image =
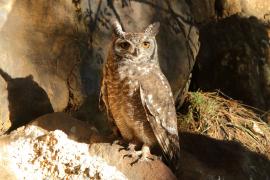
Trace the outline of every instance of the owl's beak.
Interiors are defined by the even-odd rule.
[[[132,54],[134,56],[138,56],[139,54],[139,49],[138,48],[134,48],[134,50]]]

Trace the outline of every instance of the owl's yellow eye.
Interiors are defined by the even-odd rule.
[[[146,49],[150,47],[150,42],[145,41],[145,42],[142,43],[143,48],[147,48]]]
[[[130,48],[130,44],[127,42],[123,42],[119,43],[119,45],[121,48],[126,50]]]

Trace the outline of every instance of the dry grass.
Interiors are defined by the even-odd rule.
[[[238,102],[229,98],[223,98],[220,93],[216,92],[211,93],[205,92],[189,92],[185,101],[185,102],[178,115],[180,124],[180,130],[185,131],[202,134],[221,140],[232,140],[240,142],[249,149],[256,152],[263,154],[270,158],[270,126],[261,120],[260,118],[251,108],[241,104]]]

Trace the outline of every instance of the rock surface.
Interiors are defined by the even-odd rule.
[[[0,138],[0,160],[2,172],[0,174],[0,178],[9,177],[9,179],[26,179],[30,177],[34,179],[47,178],[66,179],[101,179],[105,180],[116,179],[169,179],[167,180],[176,179],[168,167],[158,160],[152,161],[141,162],[132,166],[129,164],[139,157],[129,158],[123,158],[124,155],[128,153],[126,150],[118,151],[121,146],[108,143],[95,143],[90,146],[86,141],[86,137],[90,138],[97,131],[90,128],[88,124],[75,119],[63,113],[54,113],[39,118],[28,125],[13,132],[8,136]],[[83,139],[85,142],[79,142]],[[16,172],[15,174],[10,172]]]
[[[13,1],[0,1],[1,16],[0,21],[0,69],[14,80],[22,80],[30,76],[40,89],[46,93],[46,99],[42,99],[38,93],[33,97],[37,90],[25,85],[27,92],[22,93],[15,87],[15,97],[21,96],[26,100],[21,104],[15,104],[21,109],[25,106],[34,106],[39,113],[37,117],[34,110],[25,110],[28,116],[18,120],[9,104],[9,89],[5,89],[10,82],[0,75],[0,134],[6,132],[11,123],[18,122],[28,122],[43,114],[51,112],[51,108],[56,112],[62,111],[75,112],[74,116],[87,121],[90,114],[96,122],[100,124],[99,128],[105,128],[104,117],[97,109],[101,67],[106,58],[107,48],[111,39],[111,31],[108,23],[110,19],[114,18],[118,19],[126,31],[142,31],[146,26],[154,21],[161,21],[161,28],[157,39],[159,47],[160,64],[172,86],[175,96],[179,94],[184,87],[194,63],[194,59],[198,52],[198,32],[189,19],[189,9],[184,1],[153,1],[149,2],[139,1],[93,1],[83,0],[79,1],[63,0],[58,1],[50,0],[45,3],[41,1],[27,0]],[[35,103],[51,105],[50,111],[45,111]]]
[[[149,180],[156,179],[166,179],[170,180],[176,178],[167,166],[159,160],[139,162],[131,165],[138,157],[127,158],[123,156],[131,152],[124,149],[120,151],[118,150],[123,147],[116,144],[111,144],[109,139],[99,134],[98,131],[86,122],[81,122],[63,113],[54,113],[40,117],[25,127],[20,128],[8,135],[0,137],[0,178],[13,179],[21,179],[38,175],[41,177],[55,178],[66,177],[70,178],[99,179],[128,179],[132,180],[143,179]],[[180,133],[181,145],[181,168],[176,174],[177,178],[186,180],[199,179],[209,180],[218,179],[234,180],[257,179],[269,179],[270,175],[270,160],[261,154],[256,153],[249,150],[237,142],[214,139],[208,136],[186,132]]]
[[[128,152],[130,151],[119,151],[122,147],[118,145],[111,145],[107,143],[106,144],[102,143],[96,143],[91,145],[90,152],[89,150],[90,155],[101,157],[109,164],[112,164],[117,167],[118,170],[125,174],[127,178],[133,180],[131,179],[138,180],[136,179],[163,180],[172,180],[176,179],[176,178],[165,164],[164,164],[159,160],[140,162],[131,165],[138,157],[133,158],[125,157],[124,156],[130,153]]]
[[[41,2],[23,0],[0,1],[0,60],[0,69],[9,76],[11,80],[21,80],[15,85],[13,93],[16,98],[21,98],[21,103],[10,103],[10,92],[8,88],[10,82],[0,75],[0,134],[4,133],[13,125],[13,129],[36,118],[40,115],[55,111],[55,112],[64,111],[72,112],[75,117],[90,121],[89,116],[90,114],[101,129],[107,130],[103,115],[97,109],[98,96],[101,67],[105,60],[107,50],[111,37],[109,20],[113,18],[118,19],[126,31],[140,31],[150,23],[157,21],[161,21],[161,28],[158,37],[160,64],[172,87],[175,97],[180,96],[189,76],[199,49],[199,35],[194,23],[199,27],[204,24],[225,18],[237,13],[243,13],[249,16],[255,16],[269,22],[269,0],[211,0],[161,1],[157,0],[153,1],[100,1],[96,0],[92,1],[83,0],[77,1],[66,0]],[[25,115],[18,117],[17,107],[36,107],[36,109],[25,109]],[[22,82],[28,91],[20,91],[19,86]],[[22,80],[27,80],[32,77],[30,85],[24,84]],[[225,47],[230,48],[230,44],[224,44]],[[39,88],[33,88],[33,82]],[[268,73],[266,65],[264,72]],[[202,28],[202,37],[204,31]],[[263,83],[267,85],[268,81]]]
[[[251,0],[247,1],[239,0],[216,0],[206,1],[189,1],[189,5],[195,21],[199,27],[201,47],[196,60],[196,64],[193,71],[192,86],[191,90],[196,90],[200,89],[206,91],[211,91],[219,89],[227,95],[244,103],[264,111],[260,114],[262,114],[265,121],[267,122],[269,118],[267,112],[270,108],[269,99],[270,90],[269,77],[270,68],[269,67],[270,28],[270,11],[269,0]]]
[[[1,93],[0,124],[1,134],[9,128],[11,123],[17,126],[24,124],[44,114],[55,111],[61,111],[65,109],[68,103],[69,94],[66,82],[66,73],[70,71],[69,64],[74,64],[76,59],[74,56],[76,50],[69,39],[73,32],[72,28],[74,24],[71,13],[73,7],[71,2],[59,3],[60,1],[52,1],[47,3],[27,1],[1,1],[0,7],[1,13],[5,17],[1,19],[0,38],[0,66],[1,72],[0,79],[0,87]],[[2,77],[5,72],[10,78]],[[22,115],[20,111],[24,110],[26,115]]]
[[[270,107],[270,33],[269,35],[270,25],[265,24],[262,20],[252,17],[244,17],[239,15],[235,15],[225,19],[202,26],[200,30],[201,34],[200,33],[201,48],[198,56],[196,65],[193,71],[193,77],[192,81],[195,89],[199,88],[205,91],[219,89],[227,95],[235,99],[241,100],[246,104],[268,111]]]
[[[269,6],[270,1],[268,0],[188,0],[187,3],[190,8],[192,14],[196,23],[199,24],[203,24],[208,23],[216,19],[220,19],[228,17],[235,14],[240,13],[244,14],[248,16],[254,16],[261,19],[269,20],[270,7]]]
[[[33,179],[100,179],[104,180],[107,179],[119,179],[123,180],[127,178],[114,167],[107,164],[102,158],[95,156],[89,156],[88,151],[89,145],[82,143],[77,143],[74,141],[68,139],[66,134],[59,130],[52,131],[47,133],[34,126],[28,126],[20,136],[16,138],[5,147],[8,155],[4,157],[6,160],[11,171],[16,172],[17,179],[26,179],[30,177]]]

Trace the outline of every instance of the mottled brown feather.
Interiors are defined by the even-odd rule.
[[[180,148],[177,127],[177,121],[173,97],[169,84],[162,72],[159,66],[157,47],[155,36],[158,31],[159,23],[151,24],[143,33],[133,33],[123,32],[125,36],[121,36],[117,32],[113,37],[112,44],[109,50],[107,61],[103,69],[103,76],[101,86],[100,98],[105,105],[109,119],[116,125],[123,138],[127,141],[138,144],[143,144],[149,147],[159,144],[163,152],[165,157],[170,164],[177,167],[179,162]],[[147,49],[142,46],[145,41],[150,45]],[[122,46],[123,41],[125,46]]]
[[[147,120],[149,121],[152,128],[160,146],[164,153],[166,159],[174,165],[178,165],[179,160],[180,156],[180,149],[178,133],[177,128],[177,120],[176,115],[173,98],[171,92],[170,86],[165,78],[161,73],[157,72],[155,76],[151,76],[151,78],[146,79],[143,81],[141,81],[140,88],[141,101],[145,109],[145,112],[147,116]],[[162,89],[157,87],[163,87]],[[153,97],[150,100],[149,97]]]

